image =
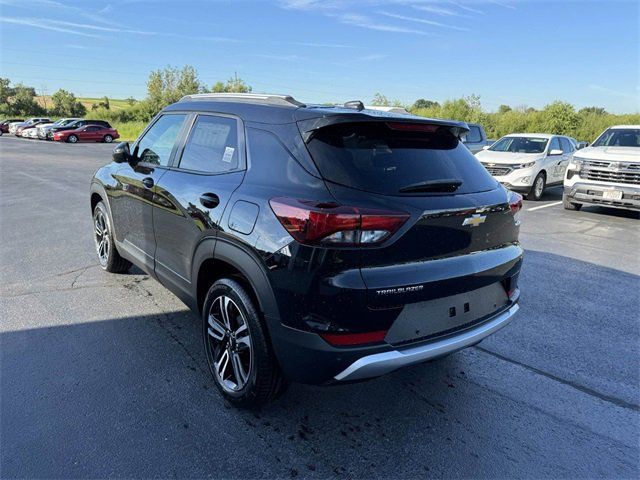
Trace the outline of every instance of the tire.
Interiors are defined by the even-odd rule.
[[[105,204],[101,201],[96,206],[93,213],[94,239],[96,251],[101,268],[106,271],[112,273],[120,273],[125,272],[133,265],[127,260],[122,258],[119,254],[115,246],[113,239],[113,231]]]
[[[281,393],[287,385],[271,347],[265,327],[251,298],[245,289],[238,281],[228,278],[224,278],[215,282],[208,291],[203,308],[203,336],[206,359],[215,383],[224,398],[236,407],[245,408],[256,407],[274,400]],[[222,314],[223,308],[227,309],[225,318]]]
[[[108,135],[105,135],[103,139],[104,143],[111,143],[113,141],[113,137],[111,135],[107,134]]]
[[[540,172],[535,178],[531,189],[526,196],[527,200],[531,200],[538,201],[540,200],[544,192],[546,185],[546,176],[544,172]]]
[[[565,194],[563,194],[563,198],[562,200],[564,209],[567,210],[576,211],[581,209],[582,205],[577,203],[570,202]]]
[[[69,135],[68,139],[67,137],[67,142],[70,143],[76,143],[78,142],[78,138],[77,136],[72,134],[73,135]]]

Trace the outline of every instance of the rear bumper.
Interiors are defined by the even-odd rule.
[[[405,347],[395,347],[385,342],[377,344],[349,347],[340,347],[332,346],[315,333],[302,331],[287,327],[272,319],[270,331],[276,355],[286,377],[295,382],[320,385],[363,380],[386,374],[402,367],[419,363],[438,358],[473,345],[507,325],[518,310],[518,303],[519,290],[511,302],[499,311],[486,318],[479,319],[468,327],[425,341],[410,344]]]
[[[473,345],[499,330],[509,323],[519,308],[518,304],[514,304],[510,308],[478,326],[443,339],[434,341],[423,345],[364,356],[333,377],[337,381],[349,381],[360,380],[380,376],[405,366],[416,364],[440,357]]]
[[[564,187],[564,194],[567,200],[574,203],[602,205],[608,207],[632,210],[640,210],[640,187],[619,184],[611,185],[583,182],[577,182],[572,185]],[[623,195],[622,199],[618,200],[603,199],[603,192],[612,190],[622,191]]]

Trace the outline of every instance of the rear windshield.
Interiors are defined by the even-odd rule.
[[[591,145],[595,147],[606,146],[640,147],[640,129],[630,129],[632,128],[618,129],[612,128],[607,130]]]
[[[512,136],[510,137],[504,137],[491,146],[490,150],[502,152],[521,153],[533,154],[538,153],[544,153],[548,140],[547,138],[526,137],[516,137]]]
[[[455,193],[467,193],[490,190],[496,187],[496,182],[463,144],[445,127],[416,125],[417,130],[409,130],[401,125],[382,122],[363,122],[359,123],[341,123],[325,127],[315,132],[307,144],[311,155],[323,177],[329,181],[350,187],[379,194],[396,195],[406,194],[407,187],[434,182],[456,180]],[[426,191],[412,194],[427,195],[443,195],[449,191]]]

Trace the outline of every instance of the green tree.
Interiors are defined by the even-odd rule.
[[[9,78],[4,78],[0,77],[0,105],[8,107],[9,105],[9,100],[14,94],[14,89],[10,87],[11,82]]]
[[[245,81],[236,75],[231,78],[225,83],[218,81],[212,86],[211,93],[249,93],[252,91],[252,87],[246,84]]]
[[[13,95],[11,101],[11,111],[16,115],[28,116],[29,115],[39,115],[44,113],[44,110],[36,100],[36,93],[34,87],[28,87],[20,83],[13,88]]]
[[[64,117],[79,117],[85,115],[86,109],[84,105],[76,99],[74,94],[63,89],[60,89],[51,96],[53,106],[51,110],[52,115]]]
[[[553,102],[553,103],[546,105],[540,113],[540,126],[542,132],[566,135],[574,135],[581,122],[581,118],[576,112],[574,107],[569,103],[558,101]]]
[[[390,106],[391,104],[387,97],[378,92],[374,96],[371,102],[371,105],[376,106]]]
[[[481,107],[480,98],[478,95],[470,95],[458,99],[448,100],[443,103],[441,108],[440,115],[441,118],[453,119],[468,122],[481,123],[485,123],[487,116],[483,112]]]
[[[143,116],[142,120],[147,120],[164,107],[172,103],[179,101],[183,96],[203,92],[204,88],[198,79],[196,71],[194,67],[188,65],[180,69],[169,66],[163,69],[152,71],[149,76],[147,83],[147,97],[143,106],[138,110]]]
[[[503,104],[498,107],[498,113],[503,114],[512,111],[511,107],[508,105]]]
[[[411,108],[411,110],[420,109],[429,109],[441,106],[438,102],[421,98],[415,101]]]
[[[597,115],[607,115],[607,112],[604,108],[600,107],[592,106],[590,107],[586,107],[579,110],[578,113],[580,115],[590,114]]]

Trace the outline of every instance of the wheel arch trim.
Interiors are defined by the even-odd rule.
[[[230,265],[239,271],[250,285],[258,302],[257,306],[263,314],[268,323],[275,320],[279,322],[279,312],[274,293],[264,266],[255,253],[250,251],[246,245],[240,244],[224,237],[218,236],[217,238],[211,237],[204,238],[196,247],[192,263],[192,292],[193,298],[197,303],[197,283],[198,273],[203,263],[210,259],[221,261]]]

